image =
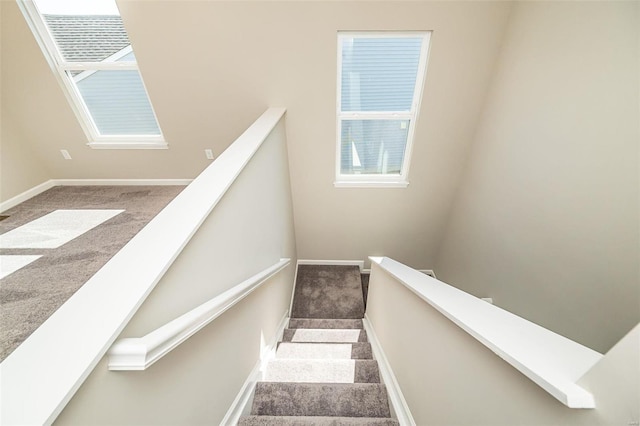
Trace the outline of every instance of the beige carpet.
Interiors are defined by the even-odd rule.
[[[0,280],[0,361],[4,359],[70,297],[185,187],[182,186],[75,186],[53,188],[1,214],[10,216],[0,222],[0,235],[58,209],[121,209],[126,210],[58,248],[50,249],[0,249],[0,255],[43,255],[39,259]]]

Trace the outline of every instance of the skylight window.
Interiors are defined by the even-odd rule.
[[[340,32],[338,36],[338,96],[337,129],[338,148],[337,155],[336,186],[407,186],[407,179],[411,148],[424,80],[430,32],[398,33],[394,32],[368,33]]]
[[[97,148],[167,148],[141,77],[133,50],[114,0],[17,0],[43,51],[63,88],[68,99],[88,138],[90,146]]]

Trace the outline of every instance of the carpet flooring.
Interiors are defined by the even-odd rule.
[[[316,318],[321,319],[325,318],[340,319],[361,319],[364,315],[364,306],[361,276],[357,266],[299,265],[296,282],[292,313],[291,318]]]
[[[242,417],[238,426],[269,426],[273,425],[308,426],[330,425],[341,426],[380,425],[397,426],[399,422],[392,419],[386,387],[381,381],[378,363],[374,360],[371,345],[363,328],[364,300],[368,286],[368,278],[361,277],[358,266],[298,265],[297,276],[291,318],[275,351],[274,358],[268,362],[262,378],[256,385],[250,415]]]
[[[362,289],[364,302],[365,310],[366,308],[368,294],[368,291],[370,275],[369,273],[365,274],[361,274]]]
[[[38,195],[2,213],[9,218],[0,221],[0,235],[56,210],[63,209],[121,209],[126,210],[58,248],[52,249],[0,249],[0,255],[43,255],[39,259],[0,280],[0,362],[4,359],[70,297],[182,190],[185,186],[59,186]]]

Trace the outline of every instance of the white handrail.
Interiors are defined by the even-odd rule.
[[[384,257],[370,257],[371,261],[379,266],[415,294],[560,401],[570,408],[595,408],[593,395],[575,383],[604,356],[603,355],[571,340],[500,308],[485,302],[478,298],[391,259]]]
[[[136,338],[124,338],[117,341],[108,352],[109,358],[109,370],[145,370],[165,355],[215,319],[263,284],[280,271],[290,264],[290,259],[281,259],[280,261],[188,312],[142,337]]]
[[[285,108],[270,108],[264,113],[188,186],[157,215],[25,341],[0,364],[0,424],[51,424],[105,354],[141,305],[206,219],[285,114]],[[143,266],[139,260],[146,259]]]

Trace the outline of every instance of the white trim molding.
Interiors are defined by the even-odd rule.
[[[418,271],[427,275],[433,278],[437,278],[434,271],[430,269],[417,269]],[[364,274],[369,274],[371,273],[371,269],[363,269],[362,272]]]
[[[563,404],[570,408],[595,408],[595,402],[592,394],[577,384],[578,380],[602,359],[603,355],[589,348],[469,294],[387,257],[370,257],[372,262],[424,301],[527,377]]]
[[[414,420],[409,407],[405,399],[399,384],[394,374],[390,364],[378,339],[374,329],[368,318],[366,312],[363,321],[364,328],[367,334],[369,342],[371,346],[374,358],[378,363],[381,379],[386,386],[389,398],[396,417],[401,426],[417,426]]]
[[[3,212],[14,207],[23,202],[49,189],[53,188],[55,184],[53,180],[48,180],[9,199],[0,203],[0,212]]]
[[[47,29],[47,25],[43,15],[33,0],[17,0],[18,5],[43,54],[71,107],[89,142],[88,146],[92,148],[113,149],[120,149],[124,148],[123,144],[132,143],[127,149],[166,149],[167,146],[141,74],[140,74],[136,59],[129,61],[114,61],[118,53],[102,61],[96,62],[68,61],[62,54],[58,48],[51,33]],[[158,133],[154,133],[139,135],[105,135],[101,134],[93,115],[81,93],[76,79],[67,72],[73,70],[88,72],[102,70],[132,70],[137,72],[152,114]],[[130,52],[120,50],[125,55]],[[132,48],[128,45],[129,49],[132,53]]]
[[[125,370],[138,371],[145,370],[171,351],[225,312],[290,264],[290,259],[282,259],[277,263],[224,292],[181,316],[142,337],[136,338],[124,338],[117,341],[108,352],[109,360],[108,366],[109,370],[121,371]]]
[[[339,188],[365,188],[369,187],[386,188],[405,188],[408,184],[408,177],[417,120],[419,116],[424,89],[429,52],[431,31],[338,31],[337,38],[337,61],[336,132],[336,158],[334,187]],[[388,110],[373,111],[355,110],[343,111],[342,104],[343,42],[361,38],[371,39],[376,38],[386,39],[395,38],[409,38],[422,38],[414,85],[411,106],[408,111]],[[398,174],[390,174],[383,170],[378,174],[367,174],[354,172],[345,174],[342,173],[342,129],[343,123],[352,120],[403,120],[408,121],[407,136],[401,168]],[[355,154],[354,166],[359,167],[360,163],[355,145],[352,140],[352,150]]]
[[[263,379],[267,364],[270,360],[275,358],[275,354],[278,342],[281,341],[285,329],[288,325],[289,321],[288,312],[285,313],[276,330],[276,332],[266,346],[261,349],[261,356],[250,373],[220,424],[221,425],[236,425],[243,415],[249,415],[250,407],[253,400],[253,394],[257,382]]]
[[[409,182],[405,180],[382,181],[358,181],[356,180],[352,181],[343,180],[334,182],[334,187],[339,188],[405,188],[409,186]]]
[[[193,179],[50,179],[7,200],[0,203],[0,212],[3,212],[18,205],[19,204],[56,186],[175,186],[185,186],[191,183]]]
[[[134,137],[121,137],[118,141],[110,142],[106,141],[94,142],[88,142],[86,145],[93,149],[117,149],[130,150],[137,149],[135,150],[146,149],[168,149],[169,147],[167,142],[163,140],[154,141],[138,140]]]
[[[194,179],[53,179],[54,186],[185,186],[190,184]]]
[[[364,269],[364,261],[354,260],[325,260],[303,259],[298,259],[297,265],[321,265],[344,266],[358,266],[361,274]]]

